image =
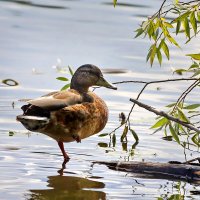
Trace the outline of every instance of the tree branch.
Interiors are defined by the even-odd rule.
[[[113,84],[120,84],[135,83],[139,83],[144,84],[143,88],[140,91],[136,98],[136,100],[138,100],[145,89],[148,85],[158,83],[174,82],[177,81],[196,81],[200,79],[196,78],[177,78],[175,79],[169,79],[153,81],[136,81],[132,80],[116,82],[112,83]],[[110,133],[110,134],[114,132],[124,125],[128,123],[128,124],[130,128],[130,123],[129,119],[132,112],[135,106],[135,104],[134,102],[129,112],[126,120],[124,124],[121,124]]]
[[[181,95],[178,99],[175,105],[174,106],[174,107],[172,112],[173,114],[176,109],[178,105],[181,101],[184,102],[184,100],[189,93],[200,83],[199,79],[197,80],[186,89]]]
[[[142,103],[135,99],[132,99],[131,97],[130,101],[139,106],[144,108],[149,111],[155,113],[157,115],[162,116],[168,119],[169,120],[170,120],[182,125],[183,126],[191,130],[193,130],[198,133],[200,133],[200,130],[195,127],[194,126],[179,119],[171,116],[166,113],[163,111],[159,111],[152,107],[146,104]]]
[[[169,82],[182,81],[196,81],[200,79],[197,78],[178,78],[174,79],[169,79],[154,81],[148,81],[150,82],[146,81],[135,81],[131,80],[125,81],[115,82],[111,84],[117,84],[132,83],[139,83],[146,84],[161,83]]]

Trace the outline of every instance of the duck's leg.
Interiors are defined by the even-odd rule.
[[[62,141],[58,141],[58,144],[63,155],[64,159],[63,165],[64,164],[66,164],[69,160],[70,159],[66,152],[65,153],[64,145]]]

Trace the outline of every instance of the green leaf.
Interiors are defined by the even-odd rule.
[[[156,20],[155,27],[154,27],[156,31],[160,26],[161,21],[160,18],[157,17],[155,20]]]
[[[187,112],[189,113],[193,113],[191,114],[198,113],[199,115],[199,111],[193,110],[195,111],[191,110]]]
[[[150,39],[154,33],[154,24],[152,20],[150,20],[149,23],[148,27],[147,32],[149,36]]]
[[[136,33],[135,38],[139,37],[143,32],[144,34],[144,30],[141,28],[140,28],[136,30],[137,34]]]
[[[71,83],[67,84],[61,88],[61,91],[68,89],[70,86],[70,84]]]
[[[146,63],[148,61],[150,57],[152,52],[152,48],[150,47],[149,51],[146,58]]]
[[[180,29],[181,23],[180,21],[177,21],[176,30],[176,36],[178,34]]]
[[[162,61],[162,55],[159,49],[158,48],[156,52],[158,60],[161,67]]]
[[[163,128],[163,126],[161,126],[161,127],[155,130],[152,134],[152,135],[162,130]]]
[[[99,137],[104,137],[109,135],[109,133],[103,133],[99,135],[97,136]]]
[[[161,49],[163,44],[165,40],[166,39],[162,39],[159,45],[158,46],[159,51]]]
[[[162,137],[162,139],[168,141],[172,141],[172,136],[166,136]]]
[[[167,58],[169,61],[170,55],[169,54],[169,50],[167,45],[163,39],[163,43],[162,43],[161,47]],[[161,42],[162,42],[162,41],[161,40]]]
[[[195,69],[200,67],[197,63],[195,63],[191,65],[189,69]]]
[[[191,139],[195,145],[196,144],[199,148],[200,147],[200,143],[199,134],[197,132]]]
[[[191,76],[192,78],[198,76],[200,74],[200,70],[198,70]]]
[[[193,28],[195,34],[196,36],[197,30],[197,22],[195,16],[195,11],[193,11],[190,15],[190,22]]]
[[[190,123],[189,119],[188,119],[181,109],[178,107],[177,106],[179,117],[180,119],[185,122]]]
[[[58,77],[55,79],[62,81],[68,81],[69,79],[65,77]]]
[[[159,29],[157,29],[152,35],[152,38],[154,39],[155,43],[157,39],[159,34]]]
[[[167,136],[168,136],[167,131],[167,125],[165,125],[164,130],[164,135]]]
[[[169,120],[164,117],[162,118],[155,123],[151,128],[152,129],[158,128],[164,125],[168,122],[168,121]]]
[[[178,69],[172,72],[175,73],[179,75],[182,75],[184,71],[185,72],[188,70],[182,69]]]
[[[200,22],[200,11],[198,11],[197,14],[198,21]]]
[[[176,103],[172,103],[170,104],[169,104],[166,106],[164,106],[170,108],[173,107],[175,104],[176,106]]]
[[[168,34],[167,36],[166,34],[167,39],[176,46],[180,48],[180,47],[176,41],[172,36]]]
[[[144,31],[146,30],[149,24],[149,23],[148,19],[147,21],[143,21],[141,27]]]
[[[13,131],[9,131],[9,136],[14,136],[15,133]]]
[[[156,51],[157,49],[155,43],[152,48],[152,51],[150,57],[150,61],[151,67],[153,64],[153,62],[155,57]]]
[[[190,56],[191,57],[195,60],[200,60],[200,53],[198,54],[188,54],[185,56]]]
[[[103,142],[99,142],[98,145],[99,147],[103,148],[107,148],[108,146],[108,144]]]
[[[164,25],[169,28],[174,28],[173,25],[167,22],[163,22]]]
[[[113,0],[113,2],[114,8],[116,6],[117,2],[117,0]]]
[[[167,197],[167,200],[184,200],[185,198],[183,195],[179,194],[175,194],[171,195],[168,199]],[[180,191],[179,189],[178,191]]]
[[[114,148],[116,145],[116,137],[115,132],[112,136],[112,144]]]
[[[174,138],[176,142],[180,144],[180,141],[178,136],[171,124],[170,122],[169,126],[170,132],[173,137]]]
[[[184,30],[185,28],[185,33],[188,38],[190,38],[190,32],[189,21],[187,17],[186,17],[183,22]]]
[[[184,19],[188,17],[191,12],[189,11],[185,13],[184,13],[177,18],[173,20],[173,23],[178,21],[182,21]]]
[[[178,4],[179,2],[179,0],[175,0],[175,4]]]
[[[71,67],[69,65],[68,67],[69,71],[72,77],[74,74],[74,73]]]
[[[125,127],[121,136],[121,142],[123,142],[127,135],[128,131],[128,126],[125,126]]]
[[[183,126],[179,124],[179,130],[180,130],[186,134],[187,134],[187,130],[186,132],[185,128],[183,128]]]
[[[126,151],[127,153],[127,142],[122,142],[122,147],[123,151]]]
[[[129,129],[131,132],[136,142],[140,141],[139,140],[139,138],[137,134],[133,129]]]
[[[199,107],[200,107],[200,104],[193,104],[183,107],[185,109],[189,109],[190,110],[195,109]]]
[[[161,28],[163,32],[165,37],[167,37],[168,34],[169,36],[169,32],[166,26],[165,27],[163,23],[161,23]]]

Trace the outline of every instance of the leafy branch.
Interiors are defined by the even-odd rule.
[[[124,129],[121,138],[128,140],[126,137],[129,129],[129,131],[133,130],[130,124],[130,117],[135,105],[141,106],[150,111],[155,113],[160,116],[157,120],[155,124],[150,128],[155,129],[155,132],[160,131],[164,129],[165,136],[167,136],[167,132],[169,131],[176,142],[180,144],[185,147],[186,142],[184,140],[181,144],[179,137],[182,136],[187,136],[187,141],[190,137],[192,142],[195,146],[200,146],[200,142],[199,137],[200,131],[197,125],[200,124],[200,121],[197,121],[195,117],[200,116],[200,111],[197,111],[198,108],[200,108],[200,104],[184,104],[183,100],[199,83],[199,78],[181,78],[177,79],[170,79],[145,82],[147,81],[126,81],[116,82],[112,84],[123,84],[134,83],[145,84],[142,88],[135,99],[131,99],[133,104],[126,120],[115,129],[110,134],[115,132],[118,129],[124,126]],[[179,100],[175,103],[170,104],[165,107],[172,109],[167,112],[167,113],[162,111],[158,111],[147,105],[142,104],[138,101],[142,94],[144,92],[148,85],[155,84],[171,82],[176,82],[179,81],[194,81],[180,96]],[[186,115],[183,110],[189,111]],[[139,140],[137,136],[137,141]]]
[[[168,61],[170,58],[170,54],[168,44],[171,44],[179,48],[180,48],[178,43],[172,35],[175,31],[176,35],[181,33],[185,33],[186,39],[186,44],[195,36],[200,32],[198,23],[200,22],[200,9],[199,11],[200,4],[199,0],[187,2],[187,3],[176,1],[175,3],[165,6],[167,1],[164,0],[159,10],[145,21],[142,22],[140,26],[136,31],[136,38],[142,35],[145,37],[148,36],[152,43],[151,47],[150,45],[149,51],[146,58],[147,61],[150,61],[151,66],[152,66],[156,56],[161,66],[162,62],[163,54],[167,57]],[[168,14],[172,13],[176,16],[173,20],[169,20]],[[198,53],[197,56],[200,56]]]
[[[179,124],[180,124],[185,127],[191,130],[193,130],[197,132],[198,133],[200,133],[200,130],[195,127],[189,123],[181,120],[178,118],[176,118],[170,115],[163,111],[159,111],[152,107],[146,104],[142,103],[137,100],[131,98],[130,101],[138,105],[139,106],[144,108],[150,111],[151,112],[155,113],[157,115],[162,116],[171,121],[173,121]],[[177,136],[176,138],[178,138]],[[177,140],[178,142],[178,139]]]

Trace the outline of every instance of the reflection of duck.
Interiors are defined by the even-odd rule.
[[[103,77],[102,73],[99,68],[93,65],[87,64],[79,67],[73,76],[71,82],[70,90],[66,91],[53,92],[51,93],[36,99],[27,101],[28,105],[21,106],[23,111],[24,111],[23,115],[16,116],[18,121],[19,121],[29,130],[43,133],[51,137],[57,141],[64,157],[64,162],[66,162],[70,159],[64,150],[63,142],[68,142],[75,141],[80,142],[81,140],[99,132],[104,128],[107,122],[108,116],[108,112],[107,107],[103,100],[94,93],[89,91],[89,87],[94,85],[101,86],[113,89],[117,89],[107,82]]]
[[[57,175],[59,176],[52,176],[48,177],[48,185],[49,189],[44,189],[32,190],[25,196],[27,200],[28,199],[36,200],[41,199],[81,199],[85,200],[88,199],[97,200],[102,199],[102,200],[106,199],[106,195],[104,192],[100,191],[96,191],[96,189],[101,189],[105,187],[104,183],[90,180],[84,178],[68,176],[61,176]]]

